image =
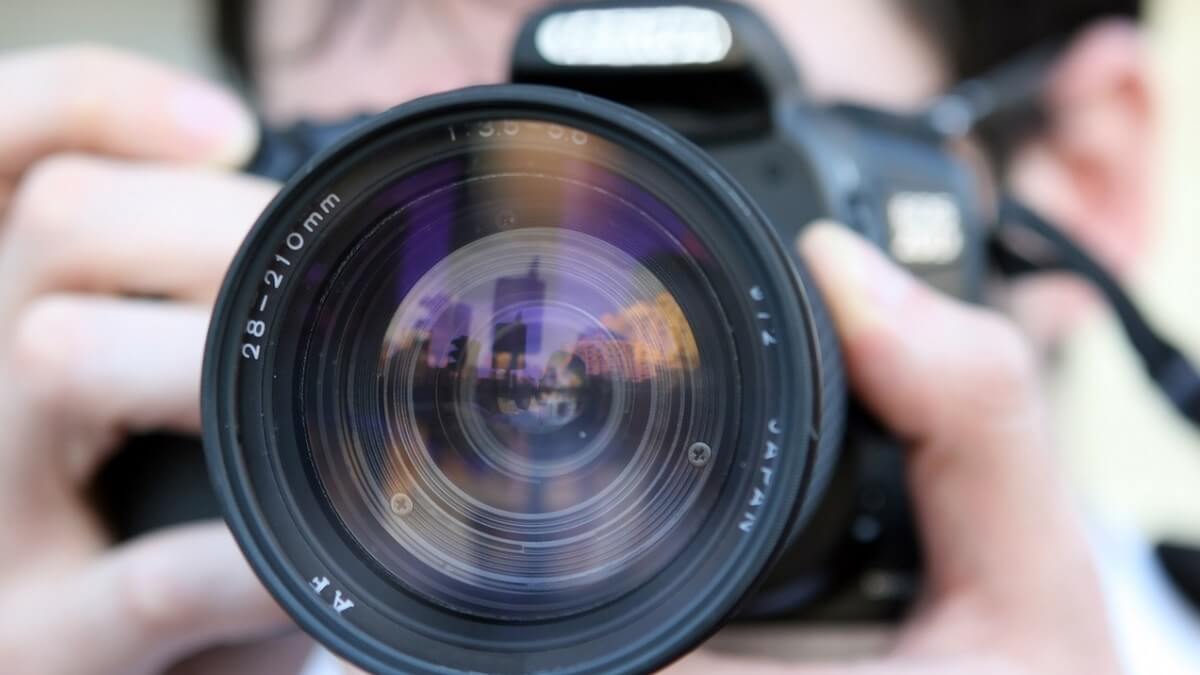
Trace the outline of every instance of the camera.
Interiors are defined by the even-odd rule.
[[[792,244],[804,225],[828,218],[847,224],[927,283],[968,302],[983,302],[987,277],[1062,266],[1107,281],[1081,252],[1028,211],[1002,197],[989,166],[950,128],[982,109],[972,87],[926,116],[807,101],[789,56],[760,18],[734,2],[585,2],[553,7],[530,17],[513,48],[512,84],[477,87],[426,97],[373,117],[267,133],[251,171],[289,181],[250,231],[227,276],[210,325],[202,387],[206,471],[226,519],[262,582],[296,621],[326,646],[371,672],[646,672],[670,663],[730,620],[885,620],[901,615],[920,588],[920,555],[908,510],[900,446],[858,409],[847,393],[834,327]],[[110,512],[125,533],[204,513],[196,456],[132,449],[108,471]],[[1184,411],[1200,409],[1200,389],[1179,376],[1181,357],[1146,329],[1135,343],[1154,376],[1171,371],[1172,397]],[[1002,237],[1009,220],[1041,235],[1042,246],[1023,247]],[[1118,304],[1127,327],[1145,327],[1136,311]]]

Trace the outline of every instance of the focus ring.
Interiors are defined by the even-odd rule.
[[[844,437],[848,404],[847,382],[836,329],[825,303],[808,271],[802,264],[797,264],[797,271],[811,310],[812,340],[817,353],[814,361],[820,365],[815,373],[816,387],[821,392],[814,431],[819,436],[815,444],[815,455],[809,479],[792,535],[793,539],[810,519],[834,474]]]

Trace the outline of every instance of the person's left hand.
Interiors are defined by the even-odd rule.
[[[295,672],[310,643],[276,637],[297,632],[251,571],[223,522],[172,527],[128,542],[113,542],[87,500],[87,482],[129,434],[158,431],[198,432],[200,368],[210,308],[226,268],[244,235],[279,186],[230,171],[253,148],[254,120],[229,93],[188,76],[107,48],[71,47],[0,56],[0,90],[7,94],[0,112],[0,518],[0,669],[19,675],[151,673],[179,664],[190,672]],[[255,643],[252,651],[207,652],[216,646]],[[276,649],[293,646],[287,659]]]

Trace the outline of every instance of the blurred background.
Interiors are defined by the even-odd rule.
[[[1155,538],[1173,537],[1200,545],[1200,437],[1173,413],[1144,380],[1139,366],[1108,313],[1097,311],[1070,338],[1050,383],[1065,466],[1092,514],[1119,527]],[[1200,361],[1200,189],[1200,88],[1195,85],[1200,63],[1200,3],[1195,0],[1149,0],[1147,28],[1161,100],[1165,138],[1160,145],[1158,215],[1149,257],[1126,282],[1151,318],[1196,360]],[[219,79],[223,72],[208,41],[208,0],[108,0],[102,3],[81,3],[76,0],[41,0],[36,3],[7,2],[0,6],[0,51],[62,42],[83,41],[117,44]]]
[[[1200,540],[1200,440],[1149,388],[1110,315],[1098,314],[1076,333],[1068,345],[1055,391],[1060,412],[1059,423],[1068,467],[1095,508],[1156,535],[1174,535]],[[1161,146],[1157,228],[1146,261],[1127,282],[1149,315],[1195,359],[1200,353],[1200,267],[1196,263],[1200,250],[1200,191],[1196,191],[1200,165],[1200,90],[1195,87],[1195,71],[1200,62],[1200,44],[1194,39],[1200,27],[1200,4],[1191,0],[1158,0],[1149,2],[1149,34],[1163,107],[1165,137]]]

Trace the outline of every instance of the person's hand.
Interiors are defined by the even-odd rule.
[[[222,523],[174,528],[115,546],[87,505],[83,490],[95,470],[128,434],[151,430],[196,431],[199,424],[199,374],[209,309],[225,269],[243,235],[278,186],[221,170],[244,160],[256,141],[253,121],[233,97],[211,85],[119,53],[96,47],[71,47],[0,57],[0,217],[0,649],[5,673],[152,673],[208,646],[279,634],[289,624],[255,578]]]
[[[792,673],[803,675],[1113,674],[1120,671],[1088,547],[1064,486],[1056,476],[1033,357],[1016,329],[996,314],[951,300],[920,284],[847,229],[827,222],[808,228],[799,246],[832,312],[842,345],[852,386],[861,401],[908,444],[908,477],[927,563],[926,600],[902,630],[894,650],[882,659],[846,664],[792,664],[738,659],[700,652],[676,664],[670,673]]]

